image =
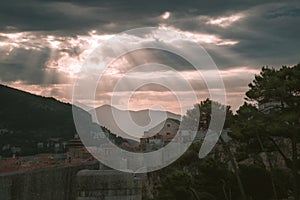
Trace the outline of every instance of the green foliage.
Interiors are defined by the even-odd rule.
[[[250,89],[246,93],[247,99],[256,102],[260,108],[259,110],[254,104],[245,103],[240,107],[234,119],[234,123],[231,127],[232,132],[230,136],[241,142],[248,143],[248,148],[253,144],[258,143],[258,137],[262,140],[263,145],[270,151],[277,151],[277,150],[270,140],[273,138],[288,138],[293,139],[296,133],[300,133],[300,114],[299,110],[300,100],[300,64],[293,67],[288,67],[284,66],[278,70],[263,67],[260,75],[255,76],[255,80],[249,85]],[[299,141],[300,135],[296,134],[297,141]],[[260,149],[255,147],[254,149]]]
[[[232,172],[228,171],[227,163],[223,163],[218,160],[209,157],[200,160],[198,157],[199,148],[201,144],[196,142],[196,144],[192,144],[190,148],[185,152],[183,156],[174,163],[166,168],[160,171],[160,175],[162,183],[160,188],[158,197],[154,199],[160,200],[179,199],[189,199],[194,200],[198,198],[202,200],[203,199],[213,200],[217,199],[224,200],[224,190],[225,189],[227,196],[230,190],[233,194],[233,198],[238,193],[236,188],[235,179]]]
[[[255,80],[249,84],[250,90],[246,94],[248,100],[255,101],[259,103],[264,103],[277,101],[281,103],[281,106],[284,106],[284,103],[291,107],[295,107],[299,108],[300,104],[299,97],[300,99],[300,64],[290,67],[284,66],[278,70],[273,68],[263,67],[261,72],[259,75],[255,76]]]
[[[192,195],[189,189],[192,185],[191,178],[189,175],[181,171],[175,171],[168,175],[165,179],[163,185],[160,190],[160,196],[157,198],[160,200],[169,200],[167,199],[174,200],[179,200],[183,199],[192,200]]]
[[[216,109],[217,110],[226,112],[226,118],[224,126],[224,128],[229,128],[232,121],[233,115],[230,106],[225,106],[219,103],[209,99],[205,99],[207,100],[202,101],[198,104],[195,104],[193,109],[188,110],[185,116],[183,117],[182,124],[183,127],[188,129],[189,130],[196,131],[201,129],[202,128],[203,130],[207,130],[211,121],[212,108]]]
[[[300,132],[300,64],[292,67],[284,66],[278,70],[264,67],[259,75],[255,76],[255,80],[249,85],[250,89],[246,94],[248,100],[256,102],[260,107],[265,106],[269,107],[258,111],[253,110],[248,113],[249,117],[253,118],[253,120],[246,122],[254,124],[257,127],[255,131],[260,133],[264,133],[273,136],[292,138],[295,132]],[[238,112],[238,117],[242,120],[244,119],[243,112],[246,106],[242,106]],[[297,135],[298,139],[300,139],[299,133]]]
[[[241,171],[241,175],[243,182],[244,187],[247,194],[249,196],[253,199],[260,200],[265,200],[272,199],[273,197],[273,193],[270,174],[266,169],[256,166],[251,165],[249,166],[242,165],[241,167],[240,165]]]
[[[293,181],[293,178],[290,170],[286,169],[274,169],[272,175],[273,173],[273,178],[275,182],[276,189],[278,197],[278,198],[283,199],[287,199],[291,194]]]
[[[297,185],[294,180],[298,180],[297,169],[295,173],[295,163],[299,162],[298,156],[288,157],[280,148],[291,149],[291,146],[285,147],[280,146],[276,143],[286,138],[298,144],[300,137],[300,64],[293,67],[288,67],[284,66],[277,70],[272,68],[264,67],[259,75],[256,76],[253,82],[249,84],[250,89],[246,94],[246,98],[249,103],[245,103],[240,107],[235,116],[231,112],[229,106],[226,106],[226,117],[225,128],[230,127],[231,145],[234,144],[236,161],[241,161],[251,157],[257,160],[250,164],[240,166],[240,176],[248,199],[263,200],[274,199],[275,191],[278,199],[287,198],[291,196],[291,191],[296,189],[292,185]],[[222,161],[215,157],[209,156],[203,160],[198,159],[198,153],[201,143],[192,145],[186,153],[178,160],[170,166],[160,172],[162,181],[158,200],[174,199],[226,199],[237,200],[241,199],[240,193],[237,182],[236,175],[228,167],[228,159],[224,153]],[[193,109],[189,110],[183,120],[183,124],[191,130],[207,129],[211,119],[211,109],[212,105],[217,103],[208,99],[198,104],[194,105]],[[268,161],[272,164],[268,157],[270,152],[279,152],[284,159],[288,168],[280,169],[273,166],[271,171],[268,171],[259,154],[264,151]],[[295,155],[295,152],[289,152]]]
[[[297,145],[300,140],[300,64],[292,67],[284,66],[277,70],[273,68],[263,67],[261,73],[255,77],[254,81],[249,84],[250,90],[246,92],[247,100],[257,104],[255,105],[246,103],[242,106],[238,110],[231,128],[232,131],[230,136],[239,141],[239,147],[243,146],[246,153],[254,155],[260,152],[265,152],[271,168],[273,168],[268,152],[274,152],[280,155],[285,162],[285,166],[291,169],[293,176],[294,198],[298,199],[299,181],[299,177],[298,173],[300,168],[300,162],[298,154]],[[273,180],[275,184],[274,190],[278,189],[275,177]],[[275,174],[271,169],[271,173],[275,176]],[[263,199],[267,197],[261,197],[258,199]]]

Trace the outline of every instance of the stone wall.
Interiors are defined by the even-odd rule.
[[[125,173],[114,170],[81,170],[77,175],[77,193],[78,197],[77,200],[142,200],[142,180],[141,178],[129,173]]]
[[[3,200],[72,200],[76,199],[76,175],[78,171],[85,169],[99,169],[99,161],[93,161],[85,163],[77,164],[68,164],[67,166],[47,168],[43,169],[37,169],[28,171],[0,174],[0,199]]]

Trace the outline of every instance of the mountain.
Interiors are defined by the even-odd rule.
[[[42,142],[46,142],[52,139],[59,139],[63,141],[67,141],[74,137],[76,133],[75,125],[74,125],[72,113],[72,105],[70,104],[61,102],[53,98],[44,97],[8,87],[9,86],[0,85],[0,155],[9,156],[7,150],[10,147],[16,147],[21,148],[21,155],[29,155],[37,153],[37,143]],[[85,119],[91,121],[91,116],[85,111],[78,108],[82,112]]]
[[[18,154],[23,156],[36,154],[42,151],[37,146],[42,143],[44,146],[42,152],[51,152],[55,150],[48,147],[45,150],[45,145],[49,145],[52,141],[63,143],[73,138],[77,132],[74,124],[71,104],[61,102],[51,97],[44,97],[36,95],[6,86],[0,84],[0,156],[11,156],[13,151],[18,151]],[[78,104],[75,108],[80,112],[80,119],[84,120],[86,127],[92,128],[86,132],[99,132],[100,129],[111,136],[114,142],[118,143],[126,141],[134,146],[138,146],[139,137],[143,136],[144,131],[149,129],[165,120],[167,118],[180,119],[180,116],[172,113],[155,110],[128,111],[129,115],[128,118],[127,111],[118,109],[108,105],[101,106],[95,109],[96,113],[91,110],[88,112],[84,110],[90,107],[79,108],[82,106]],[[134,137],[125,133],[127,132],[120,128],[116,121],[120,122],[122,127],[125,125],[130,134],[134,134]],[[130,119],[142,127],[135,127],[130,124]],[[93,123],[97,117],[101,123],[97,124]],[[101,124],[108,129],[99,128]],[[118,120],[114,121],[113,112]],[[147,125],[151,122],[150,115],[152,119],[152,125]],[[88,124],[93,124],[92,127]],[[66,150],[61,149],[59,151]]]
[[[126,110],[121,110],[109,105],[104,105],[88,112],[92,115],[93,122],[98,123],[98,124],[107,128],[112,132],[124,138],[129,138],[137,141],[143,136],[144,132],[152,128],[168,118],[180,120],[181,116],[170,112],[166,112],[157,110],[150,110],[148,109],[136,111]],[[134,123],[138,126],[133,126],[130,120]]]

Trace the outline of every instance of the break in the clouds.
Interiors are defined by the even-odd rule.
[[[130,29],[150,26],[163,27],[179,32],[188,39],[192,40],[205,48],[218,66],[226,88],[229,103],[236,109],[243,101],[244,93],[247,89],[247,85],[263,65],[278,67],[282,65],[292,65],[299,62],[300,5],[299,1],[286,1],[282,2],[272,1],[203,1],[192,0],[180,1],[163,1],[159,0],[149,1],[132,0],[128,1],[119,0],[113,1],[91,0],[92,1],[34,0],[23,1],[17,0],[1,1],[0,6],[0,82],[46,96],[52,96],[67,101],[71,100],[73,83],[86,59],[97,46],[118,33]],[[108,102],[111,88],[120,74],[132,66],[154,62],[162,63],[171,66],[184,74],[201,97],[206,95],[205,88],[202,81],[193,75],[191,66],[184,59],[166,52],[154,51],[141,51],[129,54],[117,60],[111,67],[107,78],[104,82],[106,89],[98,98],[98,105]],[[171,94],[159,87],[144,87],[136,96],[140,99],[146,96],[145,91],[154,96],[154,91],[159,92],[160,99],[166,99]],[[173,40],[172,36],[164,35],[158,35],[158,37]],[[153,99],[148,100],[138,101],[143,105],[149,104]],[[153,72],[153,76],[161,77],[162,72]],[[124,42],[129,42],[133,38],[128,37]],[[106,57],[110,53],[108,47]]]

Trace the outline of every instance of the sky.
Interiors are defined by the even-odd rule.
[[[278,68],[283,65],[291,66],[300,62],[299,38],[300,28],[300,1],[274,1],[270,0],[244,1],[231,0],[227,1],[173,0],[166,1],[162,0],[144,1],[140,0],[112,0],[108,1],[100,0],[83,1],[43,0],[5,0],[0,2],[0,83],[40,95],[54,97],[65,102],[72,102],[74,84],[86,60],[97,47],[120,32],[143,27],[157,27],[178,32],[187,38],[180,38],[168,45],[176,46],[183,40],[190,40],[204,47],[215,63],[223,80],[226,90],[227,102],[235,111],[244,101],[244,95],[248,88],[248,84],[254,79],[254,75],[259,73],[262,66],[268,66]],[[124,91],[112,94],[113,87],[123,74],[137,65],[156,62],[165,64],[175,69],[192,85],[193,91],[200,101],[209,95],[203,80],[194,74],[195,70],[183,59],[170,53],[152,50],[140,50],[117,59],[104,70],[104,75],[99,83],[96,97],[93,102],[86,101],[87,106],[98,106],[111,103],[110,98],[114,95],[122,97]],[[153,84],[141,87],[133,95],[130,100],[130,109],[138,110],[151,107],[155,104],[163,106],[167,110],[178,113],[179,105],[176,99],[176,92],[164,87]],[[168,81],[173,84],[172,76],[167,77],[169,70],[154,70],[135,73],[136,77],[154,77]],[[120,42],[127,45],[131,42],[145,42],[139,38],[133,38],[129,36]],[[157,34],[158,38],[166,38],[169,36]],[[184,95],[189,91],[177,91]],[[109,48],[104,56],[109,54]],[[187,101],[183,106],[189,106]],[[183,50],[188,52],[189,48]]]

